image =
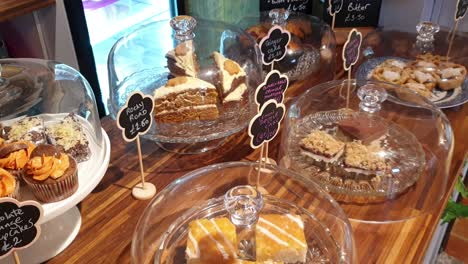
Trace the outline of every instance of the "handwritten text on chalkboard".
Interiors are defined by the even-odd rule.
[[[264,142],[269,142],[276,136],[278,132],[280,127],[280,123],[284,116],[285,112],[285,107],[283,103],[277,104],[275,100],[270,100],[264,104],[260,111],[251,121],[249,125],[248,133],[251,138],[251,142],[250,144],[252,148],[257,148],[261,146]]]
[[[260,49],[262,53],[262,60],[263,64],[268,65],[275,61],[280,61],[286,54],[287,46],[290,40],[290,33],[278,26],[274,26],[269,30],[268,35],[263,38],[259,43]]]
[[[360,32],[353,28],[350,33],[349,32],[348,38],[343,48],[343,52],[342,56],[343,62],[343,66],[345,70],[350,70],[351,66],[353,66],[358,60],[360,51],[360,47],[362,42],[362,35]]]
[[[41,218],[43,214],[42,208],[39,203],[32,201],[27,201],[21,203],[14,199],[10,198],[0,198],[0,259],[7,256],[12,250],[24,248],[33,243],[40,235],[40,228],[37,224]]]
[[[455,20],[459,20],[463,18],[465,15],[468,9],[468,0],[458,0],[457,3],[456,11],[455,16]]]
[[[278,70],[274,70],[269,72],[264,82],[259,85],[257,89],[255,94],[255,98],[257,105],[261,108],[268,100],[272,99],[279,103],[283,102],[285,92],[288,87],[289,81],[286,75],[281,74]]]
[[[307,14],[311,14],[312,10],[312,0],[260,0],[260,10],[261,12],[265,12],[269,11],[273,9],[283,8],[290,11],[303,13]]]
[[[340,12],[343,6],[343,0],[329,0],[329,14],[332,16]]]
[[[150,128],[152,123],[152,114],[154,105],[153,100],[151,96],[146,96],[139,92],[134,92],[136,93],[131,94],[125,106],[119,112],[117,116],[117,122],[118,126],[122,131],[123,136],[126,141],[133,141],[137,136],[145,134]]]
[[[343,0],[343,5],[339,13],[335,13],[336,20],[334,25],[337,27],[363,27],[370,26],[374,27],[378,26],[381,4],[382,0]],[[330,8],[328,8],[328,12],[325,14],[327,22],[331,21],[331,17],[332,13]],[[335,0],[329,0],[333,2],[337,0]]]

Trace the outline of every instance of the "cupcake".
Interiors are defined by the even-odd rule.
[[[31,154],[31,157],[25,167],[23,178],[27,185],[32,189],[35,196],[42,202],[54,202],[62,200],[70,196],[75,193],[78,187],[78,183],[77,164],[74,158],[67,154],[61,151],[53,145],[38,145]]]
[[[0,197],[8,197],[16,199],[20,198],[19,197],[19,180],[13,176],[10,172],[4,169],[0,168]]]
[[[6,170],[14,176],[16,177],[20,177],[26,164],[28,161],[35,146],[32,142],[28,141],[18,141],[16,142],[8,143],[4,142],[4,143],[0,145],[0,167]]]

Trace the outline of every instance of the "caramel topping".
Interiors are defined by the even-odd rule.
[[[178,77],[168,80],[167,84],[165,85],[167,86],[174,87],[181,84],[186,83],[188,81],[187,77],[183,76],[182,77]]]
[[[0,197],[4,197],[13,193],[15,189],[16,185],[16,181],[14,176],[10,174],[7,170],[0,168]]]
[[[224,63],[224,68],[230,75],[234,75],[239,73],[240,71],[240,67],[234,62],[230,60],[226,60]]]
[[[43,181],[50,177],[53,179],[61,178],[69,166],[69,159],[68,155],[62,153],[59,158],[49,156],[35,157],[30,160],[29,161],[26,166],[26,172],[28,175],[32,175],[33,179],[40,181]]]
[[[11,153],[7,156],[5,158],[1,158],[0,161],[0,167],[2,168],[11,169],[15,170],[24,168],[28,161],[35,146],[34,144],[28,141],[27,142],[23,142],[27,144],[27,149],[22,149]]]

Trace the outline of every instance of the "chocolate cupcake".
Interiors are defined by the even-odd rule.
[[[25,168],[23,179],[32,190],[37,199],[43,202],[54,202],[62,200],[72,195],[78,188],[78,181],[77,164],[74,158],[67,154],[62,152],[55,146],[46,144],[37,146],[32,153],[30,159]]]
[[[8,197],[16,199],[19,199],[19,182],[18,178],[16,178],[8,171],[4,169],[0,168],[0,197]]]
[[[0,167],[6,170],[14,176],[16,177],[20,177],[26,164],[28,162],[33,150],[34,150],[35,146],[32,142],[26,141],[19,141],[15,142],[9,143],[4,143],[0,145]]]

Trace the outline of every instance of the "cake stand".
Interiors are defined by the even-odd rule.
[[[90,141],[91,156],[89,160],[81,163],[78,166],[79,188],[73,195],[66,199],[58,202],[43,204],[44,216],[40,223],[41,229],[41,234],[37,241],[28,248],[17,251],[21,261],[30,264],[41,263],[54,257],[67,248],[73,241],[79,232],[81,225],[81,215],[79,210],[76,205],[84,199],[99,183],[105,174],[109,163],[110,155],[110,142],[107,133],[101,128],[102,135],[101,142],[94,142]],[[32,197],[32,193],[22,193],[23,200],[28,200]],[[13,255],[10,257],[5,258],[3,263],[14,263]]]

